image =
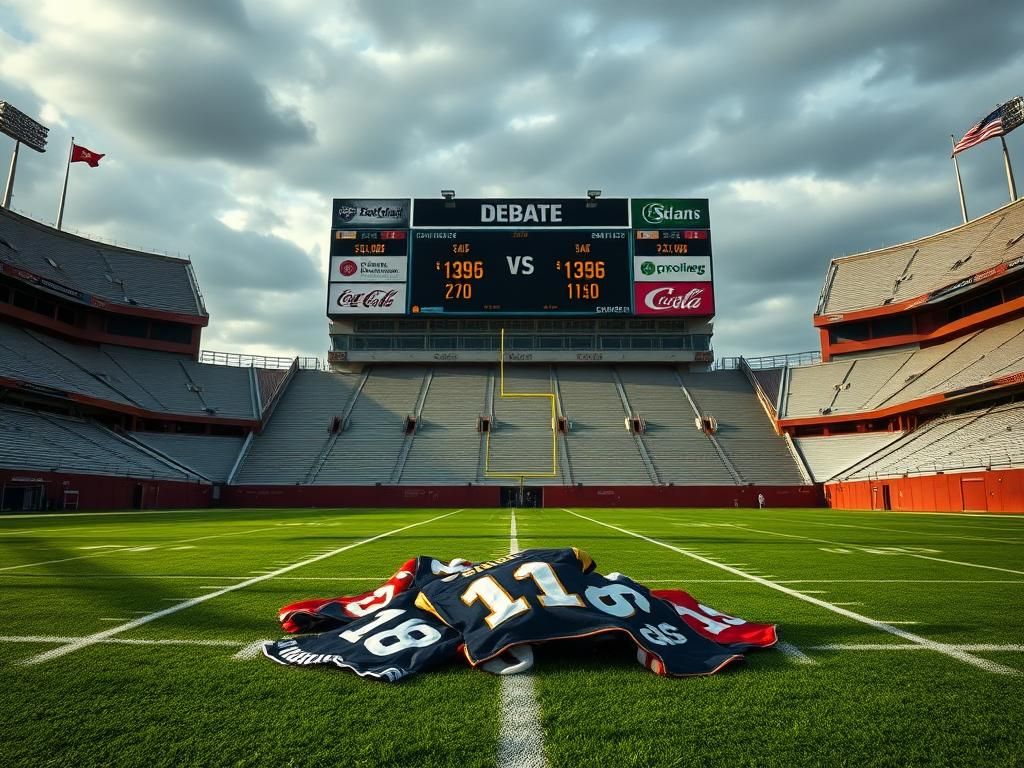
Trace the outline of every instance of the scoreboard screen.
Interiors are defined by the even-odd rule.
[[[629,230],[569,229],[464,229],[456,230],[415,230],[411,231],[410,291],[409,310],[411,314],[477,315],[493,313],[506,314],[627,315],[631,314],[630,235]]]
[[[584,198],[458,198],[446,192],[443,199],[380,198],[335,198],[332,204],[328,270],[327,315],[333,319],[366,316],[460,317],[557,316],[713,317],[715,310],[710,217],[706,198],[605,198],[595,193]]]

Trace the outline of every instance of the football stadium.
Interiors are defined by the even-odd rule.
[[[821,261],[823,280],[813,322],[821,343],[813,352],[715,359],[714,199],[667,197],[464,198],[447,189],[438,198],[333,198],[325,231],[324,357],[273,357],[204,348],[210,316],[190,260],[108,244],[0,207],[0,636],[0,766],[329,766],[1022,765],[1024,664],[1024,494],[1024,199],[905,243]]]

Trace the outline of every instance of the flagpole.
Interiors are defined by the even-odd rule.
[[[9,172],[3,197],[2,208],[9,209],[11,200],[20,144],[20,140],[16,140],[15,146],[12,155]]]
[[[56,229],[61,230],[68,180],[71,158],[73,153],[74,143],[74,138],[72,135],[69,150],[63,187],[57,216]]]
[[[1007,146],[1004,135],[999,137],[1002,143],[1002,148],[1010,198],[1011,203],[1017,199],[1017,195],[1014,177]]]
[[[952,154],[952,158],[955,170],[963,222],[965,225],[968,221],[968,217],[962,180],[956,154]],[[954,135],[950,134],[951,141],[955,150],[956,143]]]

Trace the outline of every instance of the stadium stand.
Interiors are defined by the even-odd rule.
[[[827,363],[790,369],[786,394],[784,398],[782,418],[863,412],[905,403],[931,395],[950,392],[1024,370],[1024,318],[1018,318],[941,344],[921,349],[890,351],[863,357],[843,358]]]
[[[240,437],[154,433],[150,432],[131,432],[128,436],[156,452],[187,468],[195,474],[215,483],[222,483],[226,481],[246,439]]]
[[[480,416],[487,412],[486,395],[493,381],[494,368],[485,366],[462,366],[451,368],[438,368],[434,370],[413,439],[399,479],[403,483],[421,484],[478,482],[483,480],[481,463],[483,434],[477,431],[477,423]]]
[[[196,479],[194,476],[95,423],[80,419],[41,413],[9,406],[0,406],[0,466],[53,471],[65,470],[79,473],[178,480]]]
[[[719,424],[714,436],[743,482],[767,484],[798,484],[805,481],[784,439],[776,433],[745,375],[740,370],[724,370],[704,374],[680,373],[681,381],[702,416],[713,415]]]
[[[709,437],[694,425],[697,414],[682,388],[677,372],[673,368],[648,366],[627,367],[623,366],[617,369],[628,404],[633,412],[643,417],[646,426],[642,440],[662,483],[734,485],[737,479]]]
[[[401,473],[398,463],[404,444],[414,438],[404,430],[407,416],[414,415],[430,376],[430,368],[397,366],[376,368],[369,371],[344,429],[331,444],[322,463],[310,477],[310,481],[319,484],[344,484],[389,483],[397,480],[396,473]]]
[[[0,263],[29,272],[37,277],[84,294],[80,299],[95,296],[114,304],[131,307],[144,307],[184,315],[206,317],[206,311],[188,260],[131,250],[93,241],[53,229],[6,209],[0,209]]]
[[[535,475],[529,479],[532,484],[561,483],[565,481],[565,468],[563,462],[558,462],[557,473],[554,477],[545,476],[552,471],[552,446],[551,401],[549,397],[501,397],[496,385],[493,397],[493,419],[490,435],[489,472],[509,475],[506,479],[491,477],[484,480],[493,483],[507,482],[518,475]],[[551,369],[546,366],[505,366],[505,394],[553,394]]]
[[[362,383],[362,377],[299,369],[295,374],[263,431],[255,436],[244,458],[235,481],[239,483],[270,484],[297,484],[305,482],[328,446],[330,439],[339,433],[331,433],[333,419],[342,419]]]
[[[255,403],[255,375],[251,369],[199,364],[184,355],[108,345],[75,344],[37,331],[0,322],[0,377],[66,393],[86,396],[119,405],[137,407],[148,411],[254,420],[259,417]]]
[[[970,469],[1024,466],[1024,403],[1011,403],[944,416],[893,442],[844,471],[838,479],[849,480]]]
[[[608,367],[560,366],[557,370],[557,382],[561,407],[570,424],[566,445],[571,478],[578,483],[637,483],[648,484],[657,481],[652,467],[648,467],[639,446],[639,437],[626,429],[625,421],[628,409],[612,369]]]
[[[1024,205],[1019,200],[959,227],[896,246],[833,260],[826,278],[818,313],[824,315],[848,312],[891,304],[918,297],[999,265],[1024,253]]]
[[[794,443],[809,469],[815,482],[826,482],[838,476],[853,465],[885,448],[903,436],[901,432],[876,432],[826,436],[800,437],[794,439]]]

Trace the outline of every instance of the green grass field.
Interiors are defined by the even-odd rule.
[[[0,518],[0,766],[486,766],[496,764],[502,715],[500,678],[458,666],[393,685],[368,681],[338,670],[281,668],[254,652],[258,641],[277,637],[276,609],[299,598],[363,592],[387,578],[399,563],[416,554],[483,560],[509,552],[510,510],[407,510],[229,510]],[[546,759],[551,766],[1003,766],[1024,764],[1024,518],[793,510],[516,510],[520,547],[578,546],[591,552],[602,572],[620,571],[653,587],[680,586],[715,608],[752,620],[778,623],[785,647],[749,654],[747,664],[712,677],[673,680],[657,677],[621,653],[581,654],[566,644],[539,650],[533,676]]]

